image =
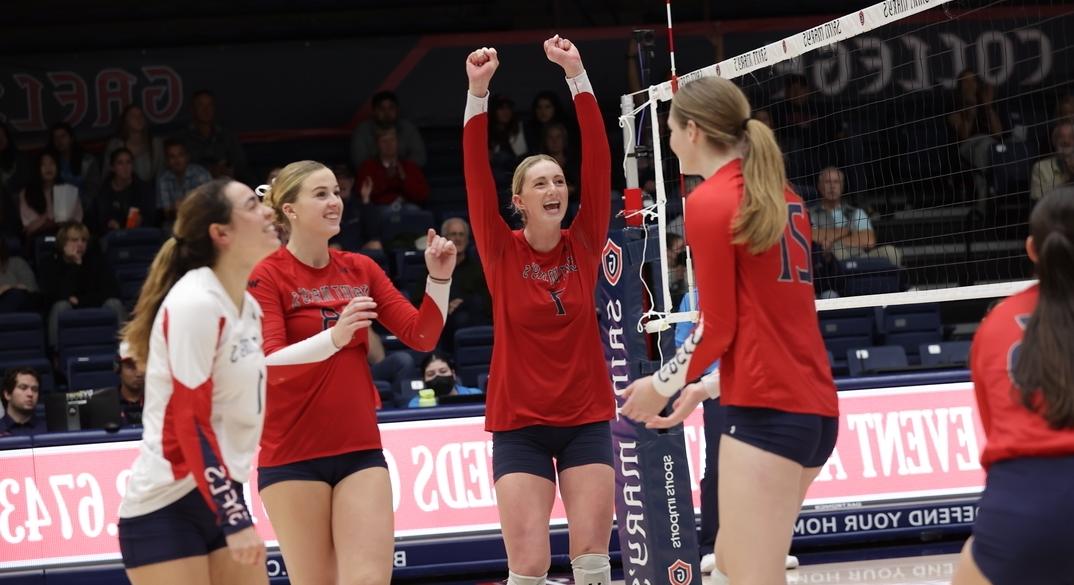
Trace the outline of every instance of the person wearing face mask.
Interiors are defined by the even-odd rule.
[[[435,352],[430,354],[422,361],[421,366],[425,387],[433,390],[437,398],[441,398],[445,396],[466,395],[474,395],[481,394],[481,390],[463,385],[456,378],[453,362],[442,354]],[[408,404],[408,408],[415,408],[420,406],[420,396],[414,396]]]
[[[564,171],[555,159],[546,155],[528,156],[515,170],[512,182],[512,204],[522,219],[523,229],[511,230],[498,213],[497,191],[488,156],[488,93],[490,81],[499,64],[496,49],[482,48],[470,53],[465,64],[469,83],[463,135],[464,173],[473,232],[491,294],[495,343],[492,355],[485,422],[486,430],[492,432],[495,487],[508,559],[509,585],[542,585],[551,564],[548,522],[558,487],[567,510],[571,563],[576,583],[607,585],[611,581],[608,548],[614,503],[614,478],[610,421],[615,415],[615,402],[601,344],[594,303],[600,259],[609,226],[611,161],[607,137],[594,93],[577,48],[570,41],[556,35],[543,43],[547,59],[562,67],[574,99],[582,136],[581,208],[567,230],[560,227],[567,211],[568,189]]]

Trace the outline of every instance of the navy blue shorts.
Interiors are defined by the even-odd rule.
[[[226,546],[225,535],[218,525],[212,512],[198,490],[194,489],[177,501],[156,511],[140,516],[129,518],[120,518],[118,525],[118,537],[124,566],[129,569],[179,559],[204,555]]]
[[[368,468],[377,467],[388,468],[381,448],[357,451],[268,467],[259,467],[257,482],[259,491],[275,483],[294,480],[322,482],[334,487],[348,476]]]
[[[543,477],[555,483],[557,473],[572,467],[590,464],[603,464],[613,467],[613,454],[610,424],[606,421],[570,427],[558,427],[538,425],[507,431],[493,432],[493,466],[494,480],[498,480],[505,475],[512,473],[526,473]]]
[[[979,503],[978,515],[973,530],[972,556],[977,566],[993,585],[1023,584],[1046,585],[1074,585],[1074,456],[1023,458],[995,462],[988,471],[985,489]]]
[[[834,449],[838,434],[838,418],[812,414],[792,413],[773,409],[735,406],[725,406],[723,433],[765,451],[792,460],[806,468],[812,468],[824,465]]]

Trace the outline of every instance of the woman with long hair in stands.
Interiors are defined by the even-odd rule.
[[[623,415],[656,426],[680,422],[706,397],[720,395],[725,417],[720,441],[718,497],[720,525],[715,548],[716,565],[711,582],[721,584],[785,583],[785,557],[805,493],[834,449],[838,430],[837,396],[820,332],[814,301],[810,255],[810,222],[804,202],[787,185],[782,155],[770,128],[752,117],[747,97],[730,80],[706,77],[681,86],[673,99],[669,119],[670,143],[684,173],[706,179],[689,194],[686,204],[686,236],[694,252],[701,320],[674,357],[653,376],[641,378],[627,388]],[[656,417],[672,395],[687,386],[670,419]],[[719,371],[696,383],[707,367],[719,358]]]
[[[130,356],[146,368],[143,438],[120,509],[118,531],[121,553],[130,581],[136,585],[205,583],[222,584],[267,584],[264,541],[256,534],[243,494],[261,433],[265,400],[265,361],[261,345],[261,310],[256,300],[246,292],[247,278],[256,264],[280,245],[271,211],[248,186],[223,178],[194,189],[181,205],[173,233],[155,257],[135,308],[134,317],[121,332]]]
[[[429,277],[418,309],[398,291],[378,264],[368,256],[330,248],[329,240],[339,232],[344,210],[338,182],[332,170],[315,161],[298,161],[285,166],[266,191],[277,220],[289,234],[288,242],[260,263],[250,278],[249,289],[264,309],[264,345],[268,360],[268,409],[258,465],[258,489],[276,533],[293,585],[336,583],[389,584],[393,564],[394,532],[391,486],[375,416],[380,403],[367,360],[370,324],[376,319],[403,342],[420,351],[431,351],[439,339],[447,314],[451,277],[456,258],[454,244],[429,230],[424,254]]]
[[[974,337],[970,355],[970,370],[987,442],[980,458],[988,474],[971,538],[966,544],[953,580],[953,585],[1004,584],[1066,585],[1074,579],[1074,187],[1062,187],[1041,198],[1030,215],[1026,252],[1035,266],[1038,283],[1000,302],[982,322]]]
[[[493,301],[494,346],[487,393],[486,430],[492,432],[495,486],[509,569],[508,585],[541,585],[550,567],[549,519],[558,486],[567,511],[571,562],[576,583],[609,585],[610,575],[608,548],[614,502],[614,480],[610,424],[616,412],[609,374],[603,358],[594,302],[601,253],[606,239],[610,212],[610,151],[600,111],[577,47],[558,35],[544,42],[546,57],[562,68],[574,98],[582,136],[582,207],[568,230],[560,228],[568,205],[568,187],[562,167],[548,155],[526,157],[514,171],[511,199],[524,228],[512,231],[497,212],[497,192],[488,157],[488,85],[499,64],[496,49],[484,48],[472,52],[465,63],[469,84],[463,136],[465,178],[472,229]]]

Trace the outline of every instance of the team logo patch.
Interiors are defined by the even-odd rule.
[[[865,16],[863,11],[859,11],[859,18],[860,24],[864,26],[865,22]]]
[[[715,71],[716,75],[719,76],[721,75],[721,69],[719,64],[716,64]]]
[[[678,558],[673,564],[668,567],[669,584],[674,585],[686,585],[692,581],[692,568],[690,564]]]
[[[783,40],[782,43],[782,48],[784,53],[786,54],[788,51],[787,43],[786,40]]]
[[[602,253],[602,264],[604,275],[609,284],[616,286],[622,274],[622,248],[610,239],[608,239]]]

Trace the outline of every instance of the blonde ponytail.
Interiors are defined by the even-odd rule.
[[[747,243],[752,254],[759,254],[776,244],[783,235],[788,220],[785,194],[786,178],[783,158],[772,130],[764,124],[751,118],[746,124],[745,136],[746,150],[742,165],[744,181],[744,195],[737,215],[732,226],[736,244]]]
[[[691,119],[712,144],[725,150],[745,146],[742,168],[744,183],[743,197],[732,227],[735,244],[747,244],[751,253],[759,254],[776,244],[783,233],[787,223],[787,209],[784,193],[786,186],[786,174],[781,151],[770,128],[762,122],[750,118],[750,106],[744,93],[729,80],[716,77],[698,79],[681,87],[672,100],[671,116],[683,127]]]

